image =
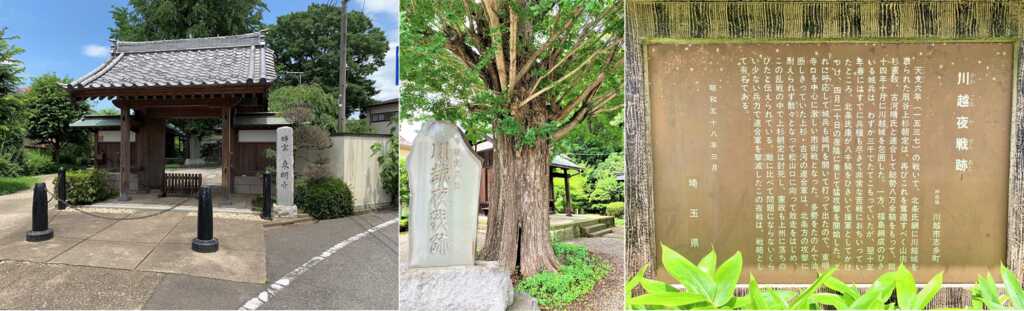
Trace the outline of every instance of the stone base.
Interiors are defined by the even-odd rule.
[[[297,206],[293,205],[283,205],[273,204],[273,212],[275,217],[295,217],[298,213]]]
[[[404,311],[434,311],[438,310],[491,311],[504,311],[513,303],[514,295],[510,274],[493,261],[477,261],[476,265],[427,268],[410,268],[404,264],[400,267],[400,282],[399,301],[400,309]]]

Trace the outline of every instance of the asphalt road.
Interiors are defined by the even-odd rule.
[[[398,226],[397,222],[349,244],[292,280],[289,286],[277,292],[261,309],[397,309]],[[397,211],[386,210],[338,219],[270,228],[265,231],[268,280],[272,283],[336,244],[368,229],[397,217]],[[176,275],[165,275],[144,305],[144,309],[236,309],[268,287],[268,284],[251,284]]]

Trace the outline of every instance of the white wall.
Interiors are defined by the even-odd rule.
[[[333,145],[329,153],[330,162],[328,166],[332,168],[332,175],[340,178],[349,186],[353,196],[353,200],[356,211],[378,208],[391,204],[391,198],[384,189],[380,177],[380,170],[376,155],[373,154],[372,145],[379,143],[387,147],[388,136],[366,136],[350,135],[348,136],[331,136]],[[340,172],[344,167],[344,177]]]

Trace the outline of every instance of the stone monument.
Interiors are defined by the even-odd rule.
[[[479,187],[482,165],[481,159],[467,145],[459,128],[448,122],[433,121],[425,124],[413,143],[413,149],[408,158],[410,197],[409,236],[409,263],[400,267],[400,309],[407,310],[504,310],[514,301],[510,274],[495,262],[475,261]]]
[[[297,208],[294,203],[294,164],[293,129],[290,127],[280,127],[276,131],[276,203],[273,210],[276,215],[284,217],[292,217],[297,215]]]

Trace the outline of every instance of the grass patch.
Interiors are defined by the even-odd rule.
[[[41,180],[35,176],[23,176],[21,177],[0,177],[0,195],[8,194],[32,188],[34,184],[39,182]]]
[[[527,293],[538,301],[546,309],[561,309],[592,290],[593,286],[611,270],[609,264],[603,260],[589,253],[586,247],[568,243],[555,243],[552,248],[562,264],[558,272],[543,272],[523,279],[516,285],[516,289]]]
[[[624,227],[624,225],[625,223],[623,218],[615,218],[614,221],[614,226],[619,227]]]

